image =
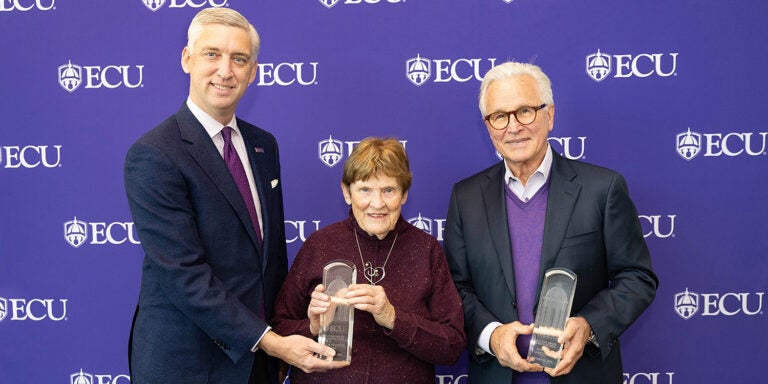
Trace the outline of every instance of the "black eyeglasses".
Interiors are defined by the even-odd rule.
[[[535,121],[538,111],[544,108],[548,104],[542,104],[537,107],[533,106],[523,106],[514,111],[504,112],[495,112],[483,117],[487,121],[493,129],[500,130],[506,129],[510,122],[510,115],[514,115],[517,122],[522,125],[528,125]]]

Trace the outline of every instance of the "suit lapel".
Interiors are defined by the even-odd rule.
[[[504,173],[505,168],[502,162],[488,171],[486,183],[482,186],[483,192],[483,198],[486,216],[488,219],[488,226],[495,250],[509,291],[515,301],[515,284],[510,241],[503,183]]]
[[[182,140],[188,144],[187,149],[190,155],[201,168],[211,179],[233,208],[254,243],[256,249],[259,249],[254,228],[246,206],[236,184],[215,145],[203,127],[184,103],[176,115]]]
[[[543,281],[543,274],[554,265],[559,250],[563,241],[578,197],[582,186],[573,180],[578,176],[568,162],[559,155],[553,152],[553,163],[550,178],[542,249],[540,275],[539,282]],[[537,290],[541,289],[541,282]]]
[[[270,226],[266,224],[269,223],[269,207],[272,205],[267,200],[270,195],[267,190],[267,181],[264,174],[260,170],[268,169],[267,158],[265,157],[263,144],[259,142],[258,136],[254,130],[250,129],[250,125],[242,120],[238,119],[238,127],[243,138],[247,153],[248,158],[259,198],[262,222],[262,238],[263,244],[260,253],[268,247]],[[265,268],[268,259],[262,256],[262,263]]]

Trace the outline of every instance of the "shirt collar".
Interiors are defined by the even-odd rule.
[[[547,143],[547,150],[544,158],[542,162],[536,170],[531,176],[531,178],[538,177],[543,177],[543,180],[547,180],[551,170],[553,159],[551,147]],[[508,165],[504,161],[505,169],[505,174],[504,179],[506,184],[509,184],[511,179],[512,180],[520,182],[518,178],[514,176]]]
[[[188,107],[192,113],[203,126],[206,131],[211,138],[219,134],[224,126],[200,108],[188,96],[187,103]],[[230,127],[239,135],[240,133],[236,123],[236,118],[233,114],[232,120],[226,125]]]

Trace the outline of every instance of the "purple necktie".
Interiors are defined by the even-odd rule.
[[[262,242],[262,237],[254,202],[249,184],[245,171],[231,139],[231,127],[225,126],[222,130],[222,135],[224,142],[223,153],[223,157],[247,207],[256,235],[260,246]]]

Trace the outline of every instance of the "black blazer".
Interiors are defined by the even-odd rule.
[[[178,111],[132,145],[127,154],[125,165],[125,186],[133,218],[145,253],[139,301],[132,328],[130,363],[132,378],[135,383],[247,383],[254,356],[250,351],[268,327],[266,320],[273,307],[275,297],[287,273],[287,262],[280,169],[277,142],[271,134],[242,120],[236,120],[247,149],[261,204],[264,240],[260,248],[246,207],[223,159],[203,127],[184,103]],[[271,373],[276,383],[276,371]]]
[[[643,237],[636,209],[629,196],[625,180],[621,175],[611,170],[554,155],[550,177],[538,288],[540,292],[544,272],[551,267],[566,267],[577,273],[578,279],[571,315],[584,317],[593,328],[600,346],[599,351],[591,345],[569,375],[552,379],[552,383],[622,383],[622,372],[618,338],[646,308],[655,296],[658,280],[651,268],[650,256]],[[456,184],[451,195],[444,237],[445,250],[455,283],[463,301],[468,345],[470,353],[469,380],[473,383],[511,383],[513,370],[502,367],[491,354],[475,354],[480,333],[491,322],[509,323],[517,320],[514,275],[504,192],[505,165],[501,162]]]

